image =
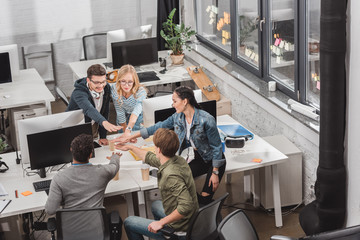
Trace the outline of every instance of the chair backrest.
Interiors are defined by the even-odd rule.
[[[24,67],[28,69],[29,68],[35,68],[45,82],[54,82],[55,80],[54,60],[52,44],[36,44],[38,45],[34,45],[26,46],[22,47],[23,56],[24,62]]]
[[[94,239],[99,240],[106,240],[110,239],[109,232],[109,227],[105,209],[103,206],[98,208],[69,209],[61,209],[56,212],[56,217],[57,239],[62,240],[70,239],[85,240],[90,240]]]
[[[239,209],[231,213],[225,217],[219,225],[218,230],[219,236],[221,240],[230,240],[234,239],[241,240],[258,240],[258,236],[254,227],[246,215],[243,211]]]
[[[69,105],[69,101],[65,94],[59,87],[55,86],[55,89],[56,93],[65,104],[67,106]]]
[[[199,240],[207,240],[216,239],[218,235],[217,230],[218,224],[219,224],[217,215],[219,214],[224,201],[228,197],[229,193],[226,193],[221,197],[215,200],[209,204],[205,206],[200,208],[191,218],[188,230],[187,229],[186,239]]]
[[[307,236],[299,239],[303,240],[351,240],[356,240],[360,239],[360,225],[358,225],[356,226],[350,227],[343,229],[325,232],[310,236]]]
[[[95,34],[87,35],[82,38],[83,43],[84,55],[85,60],[97,59],[102,58],[106,58],[107,50],[107,38],[106,33],[97,33]]]

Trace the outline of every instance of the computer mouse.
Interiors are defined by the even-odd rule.
[[[10,98],[10,95],[5,95],[2,97],[6,98]]]

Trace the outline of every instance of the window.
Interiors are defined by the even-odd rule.
[[[209,41],[217,47],[231,55],[231,32],[230,9],[230,0],[224,0],[218,1],[218,4],[212,4],[213,0],[204,0],[202,1],[197,1],[197,9],[203,9],[197,13],[197,30],[198,34],[202,36],[205,40]]]
[[[320,0],[307,0],[303,1],[289,0],[200,0],[196,0],[196,11],[198,38],[199,40],[248,70],[267,81],[273,80],[277,82],[278,89],[292,98],[319,108],[320,79],[319,72],[320,10]]]

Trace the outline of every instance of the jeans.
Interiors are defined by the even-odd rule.
[[[162,201],[158,200],[152,203],[151,209],[155,219],[156,220],[148,219],[136,216],[130,216],[125,219],[124,224],[127,236],[129,240],[144,240],[143,235],[147,236],[153,239],[164,240],[164,236],[160,232],[156,233],[151,233],[153,232],[148,231],[148,226],[150,223],[160,219],[166,216],[164,210],[162,203]]]

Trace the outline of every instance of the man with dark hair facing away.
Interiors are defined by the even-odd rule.
[[[85,122],[92,122],[93,136],[96,137],[99,133],[99,143],[102,145],[107,145],[108,141],[106,138],[107,132],[115,132],[123,128],[121,126],[113,125],[108,121],[110,97],[111,97],[110,87],[106,79],[106,71],[104,67],[99,64],[94,64],[87,69],[87,77],[77,80],[74,85],[75,88],[71,96],[69,104],[66,110],[67,111],[77,110],[82,109],[85,116]]]
[[[71,143],[71,150],[73,158],[73,161],[71,166],[61,171],[54,176],[51,182],[49,194],[45,207],[46,212],[50,215],[52,215],[56,213],[62,203],[63,203],[63,208],[84,208],[101,207],[103,206],[104,194],[107,184],[115,175],[119,170],[120,153],[113,154],[110,158],[109,164],[103,165],[92,165],[89,161],[92,155],[93,149],[93,138],[91,135],[81,134],[73,139]]]
[[[149,152],[132,145],[118,145],[117,148],[124,151],[131,150],[148,164],[159,169],[157,174],[158,184],[161,194],[162,200],[155,201],[152,205],[152,210],[155,220],[142,218],[135,216],[130,216],[124,220],[125,229],[129,240],[143,239],[143,235],[147,236],[153,239],[165,239],[162,233],[158,232],[163,226],[167,225],[175,229],[175,231],[182,231],[186,232],[189,226],[189,222],[192,216],[198,209],[198,204],[195,185],[190,168],[186,161],[181,157],[175,155],[179,147],[179,140],[175,132],[168,129],[160,128],[155,133],[153,139],[155,147],[155,153]]]

